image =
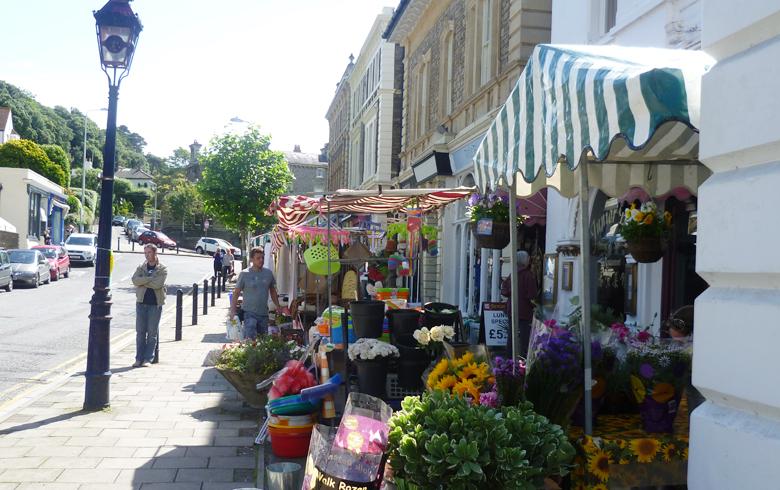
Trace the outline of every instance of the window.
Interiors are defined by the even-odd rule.
[[[617,4],[617,0],[604,0],[604,28],[603,33],[608,33],[616,24]]]
[[[364,144],[363,167],[363,176],[361,182],[373,176],[376,170],[376,141],[377,137],[376,132],[376,118],[372,118],[364,127],[363,138]]]
[[[321,168],[317,168],[316,171],[316,178],[320,179],[324,179],[325,177],[325,169]]]
[[[42,235],[41,230],[41,222],[42,218],[41,213],[41,195],[34,192],[29,193],[28,223],[28,236],[35,237]]]
[[[454,65],[454,35],[451,28],[446,34],[444,38],[442,54],[443,65],[441,97],[442,101],[442,116],[448,116],[452,111],[452,88]]]
[[[415,84],[414,91],[414,105],[413,109],[414,119],[414,134],[415,138],[419,138],[423,136],[427,130],[428,113],[428,80],[429,58],[427,54],[424,60],[417,68],[414,80]]]
[[[494,43],[496,22],[496,10],[494,6],[494,0],[471,0],[467,12],[467,26],[466,30],[467,40],[467,71],[470,75],[467,80],[467,88],[469,93],[474,93],[491,79],[493,74]]]
[[[492,27],[493,21],[492,6],[493,0],[482,0],[480,8],[480,36],[481,40],[480,49],[480,87],[491,79],[492,55]]]

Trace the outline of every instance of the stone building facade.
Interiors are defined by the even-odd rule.
[[[285,151],[283,153],[289,169],[292,174],[294,179],[290,190],[290,194],[306,194],[311,195],[324,194],[328,188],[328,176],[329,172],[328,165],[325,154],[303,153],[299,145],[295,145],[293,152]]]
[[[329,125],[329,137],[327,155],[329,166],[328,185],[327,189],[329,192],[348,187],[348,168],[351,90],[349,84],[349,77],[354,67],[354,57],[350,54],[350,61],[336,87],[336,91],[326,114]]]
[[[402,0],[385,32],[386,39],[404,48],[403,124],[400,171],[395,183],[402,187],[444,187],[473,184],[472,158],[482,137],[513,87],[535,45],[550,41],[551,0]],[[440,257],[425,257],[423,265],[424,301],[441,300],[458,306],[467,314],[476,314],[481,301],[498,300],[498,279],[501,273],[500,252],[484,251],[477,255],[471,236],[464,204],[460,202],[429,218],[439,225],[442,247]],[[477,271],[480,275],[469,277],[468,271]]]

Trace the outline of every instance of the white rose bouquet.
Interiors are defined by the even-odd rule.
[[[440,326],[435,326],[430,329],[426,327],[421,328],[414,331],[413,336],[420,346],[429,350],[434,358],[436,356],[443,350],[443,341],[451,341],[455,335],[454,327],[447,325],[438,325]]]
[[[399,357],[399,351],[395,346],[377,339],[369,338],[359,338],[356,342],[349,345],[348,351],[348,355],[351,361],[360,360],[375,360],[393,357]]]

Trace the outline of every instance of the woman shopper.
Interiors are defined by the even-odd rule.
[[[218,247],[213,257],[213,264],[214,276],[219,279],[220,275],[222,271],[223,257],[222,250]]]

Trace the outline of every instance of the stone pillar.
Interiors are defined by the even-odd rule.
[[[702,48],[719,61],[703,79],[700,158],[715,174],[699,189],[697,272],[711,285],[696,301],[693,382],[708,400],[692,414],[688,487],[697,490],[776,487],[780,479],[780,358],[776,344],[780,334],[780,260],[776,254],[780,237],[780,218],[776,213],[780,183],[780,77],[780,3],[775,0],[755,0],[735,5],[732,0],[703,0]]]

